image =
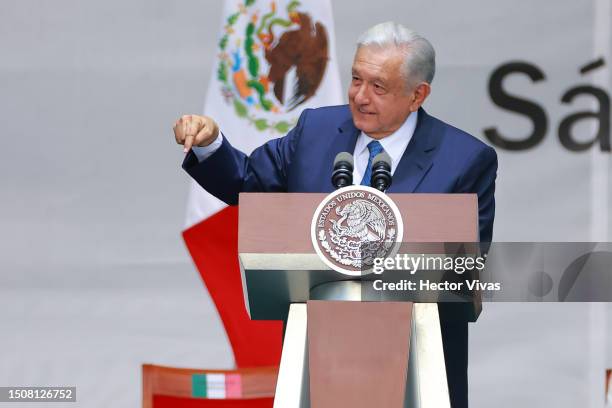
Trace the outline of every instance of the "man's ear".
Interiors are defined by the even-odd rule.
[[[431,92],[431,85],[425,82],[422,82],[416,86],[413,92],[413,99],[410,105],[411,112],[415,112],[419,109]]]

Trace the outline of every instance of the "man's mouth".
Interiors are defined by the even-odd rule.
[[[376,112],[371,112],[366,110],[362,108],[358,108],[359,113],[369,115],[374,115],[375,113]]]

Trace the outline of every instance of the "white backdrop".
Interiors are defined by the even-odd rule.
[[[176,2],[150,1],[5,0],[0,7],[0,121],[4,135],[0,140],[0,178],[3,192],[0,209],[0,385],[77,385],[78,402],[70,407],[136,406],[140,404],[140,365],[144,362],[190,367],[232,367],[233,361],[218,318],[180,239],[189,180],[180,168],[182,153],[171,137],[171,125],[181,113],[201,111],[217,39],[222,2],[209,0]],[[542,143],[528,151],[510,152],[500,149],[495,240],[552,241],[608,240],[611,184],[609,155],[595,148],[579,153],[564,149],[558,139],[558,124],[571,113],[598,108],[591,96],[579,97],[569,104],[559,102],[563,94],[575,85],[588,84],[610,89],[610,2],[603,0],[577,2],[552,0],[538,1],[409,2],[333,0],[339,69],[346,90],[355,39],[368,25],[393,19],[417,30],[430,39],[438,53],[438,71],[426,109],[434,115],[482,138],[484,129],[493,126],[509,137],[520,138],[531,133],[531,121],[495,106],[488,94],[488,79],[494,68],[511,61],[524,61],[538,67],[546,77],[537,83],[518,73],[503,82],[507,92],[540,104],[548,116],[548,130]],[[611,325],[608,305],[570,304],[490,304],[470,333],[470,398],[473,406],[602,406],[604,366],[612,366],[607,334]],[[588,140],[594,132],[592,121],[574,128],[576,140]],[[579,68],[601,56],[605,66],[581,76]]]

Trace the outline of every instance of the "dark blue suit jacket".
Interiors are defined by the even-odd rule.
[[[238,204],[238,192],[330,192],[334,189],[330,180],[334,159],[337,154],[344,151],[352,154],[360,131],[354,126],[348,105],[304,110],[296,126],[284,137],[272,140],[253,151],[250,157],[237,150],[224,137],[222,146],[211,156],[200,164],[192,151],[187,156],[182,166],[202,187],[223,201],[231,205]],[[474,193],[478,194],[480,237],[481,242],[491,242],[495,208],[494,195],[497,166],[497,156],[493,149],[472,136],[429,115],[420,108],[415,132],[395,171],[389,193]]]

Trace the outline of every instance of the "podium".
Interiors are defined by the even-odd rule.
[[[343,406],[360,407],[450,407],[439,315],[437,302],[454,300],[428,297],[422,298],[412,292],[389,294],[364,290],[363,277],[345,275],[335,271],[325,264],[316,252],[311,241],[311,221],[316,208],[327,195],[316,193],[241,193],[240,198],[238,247],[246,306],[251,319],[284,320],[286,325],[274,406],[279,408],[310,407],[322,408]],[[389,198],[397,205],[403,221],[403,242],[413,243],[478,242],[478,213],[477,196],[473,194],[389,194]],[[453,306],[455,318],[475,321],[482,307],[477,293],[457,300]]]

